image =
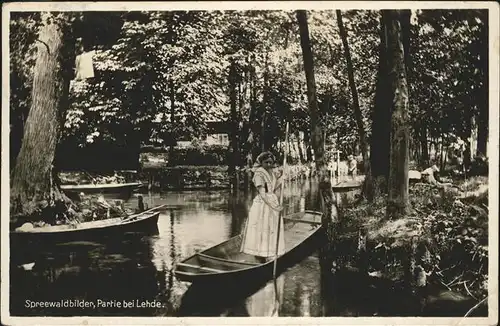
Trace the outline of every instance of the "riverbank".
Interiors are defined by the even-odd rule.
[[[386,220],[384,198],[380,199],[372,205],[365,203],[339,208],[341,216],[336,232],[339,236],[338,246],[349,244],[357,249],[352,259],[371,275],[396,282],[405,282],[428,298],[429,289],[433,288],[434,300],[437,293],[448,293],[445,300],[473,303],[479,302],[488,295],[488,177],[476,177],[460,181],[455,181],[453,187],[439,188],[428,184],[418,183],[410,186],[410,200],[412,208],[405,218],[397,220]]]
[[[153,162],[149,161],[140,171],[118,171],[111,173],[97,173],[77,171],[72,172],[66,171],[59,174],[62,184],[108,183],[141,182],[150,185],[152,189],[159,190],[206,190],[229,189],[231,184],[231,174],[228,166],[204,166],[186,165],[170,167],[163,162]],[[310,164],[288,165],[288,180],[305,179],[310,178],[313,174]],[[241,190],[248,187],[248,180],[251,180],[252,174],[250,169],[238,169],[237,170]]]

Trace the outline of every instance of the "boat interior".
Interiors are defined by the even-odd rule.
[[[258,266],[273,261],[272,257],[266,261],[259,257],[241,252],[241,246],[242,236],[239,235],[228,240],[194,255],[182,262],[177,264],[176,272],[195,274],[208,274],[228,272],[240,270]],[[305,211],[286,216],[283,220],[284,225],[285,253],[299,245],[316,231],[321,225],[321,213],[309,211]]]
[[[50,225],[39,227],[30,228],[25,230],[20,228],[16,229],[16,232],[44,233],[69,231],[87,229],[98,228],[120,224],[124,224],[148,218],[156,213],[153,211],[145,211],[137,214],[133,214],[124,219],[120,217],[106,219],[93,221],[84,222],[76,224],[72,224]]]

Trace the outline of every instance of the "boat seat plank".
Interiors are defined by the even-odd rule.
[[[254,266],[259,265],[259,263],[253,262],[241,261],[229,260],[217,257],[210,256],[202,253],[198,253],[199,258],[203,260],[216,261],[242,267],[245,266]]]
[[[177,266],[185,267],[202,270],[204,271],[215,272],[219,273],[221,272],[225,272],[227,271],[211,268],[199,266],[194,265],[185,263],[178,263]]]
[[[317,221],[313,221],[298,219],[288,218],[284,218],[285,221],[289,221],[303,223],[317,225],[321,225],[321,222]]]

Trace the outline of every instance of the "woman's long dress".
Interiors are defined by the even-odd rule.
[[[254,199],[251,207],[249,211],[249,215],[242,242],[242,252],[253,255],[263,257],[273,257],[276,253],[276,245],[278,233],[278,220],[280,216],[279,212],[275,210],[263,201],[260,192]],[[279,203],[277,196],[273,191],[276,185],[276,177],[272,174],[268,173],[264,168],[257,168],[253,178],[253,182],[256,187],[261,186],[268,190],[264,195],[277,206]],[[280,224],[278,255],[282,255],[285,250],[284,231],[283,220]]]

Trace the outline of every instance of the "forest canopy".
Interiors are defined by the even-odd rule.
[[[81,40],[81,51],[93,51],[94,78],[71,81],[69,105],[64,112],[62,141],[80,147],[109,142],[131,146],[145,144],[170,145],[180,139],[202,138],[207,130],[207,121],[231,120],[229,79],[233,78],[236,87],[239,146],[254,153],[262,147],[275,148],[284,136],[284,122],[289,121],[291,130],[304,132],[304,143],[309,150],[301,157],[304,162],[312,159],[309,143],[309,121],[305,80],[298,27],[293,11],[173,11],[165,12],[72,12],[76,34]],[[448,145],[459,140],[471,145],[469,158],[478,153],[485,154],[488,129],[488,52],[488,13],[481,10],[414,10],[411,14],[408,75],[410,96],[409,111],[411,123],[411,158],[424,162],[429,161],[429,151],[439,143]],[[354,118],[346,65],[334,10],[308,12],[308,21],[313,54],[318,103],[327,144],[348,153],[359,151],[357,126]],[[23,125],[29,109],[40,13],[12,12],[10,24],[10,51],[14,54],[10,63],[11,158],[15,158],[20,147]],[[380,41],[380,11],[352,10],[342,13],[349,44],[362,117],[367,136],[371,135],[371,117],[374,105]],[[242,152],[240,165],[247,154]],[[243,146],[250,139],[252,144]]]

